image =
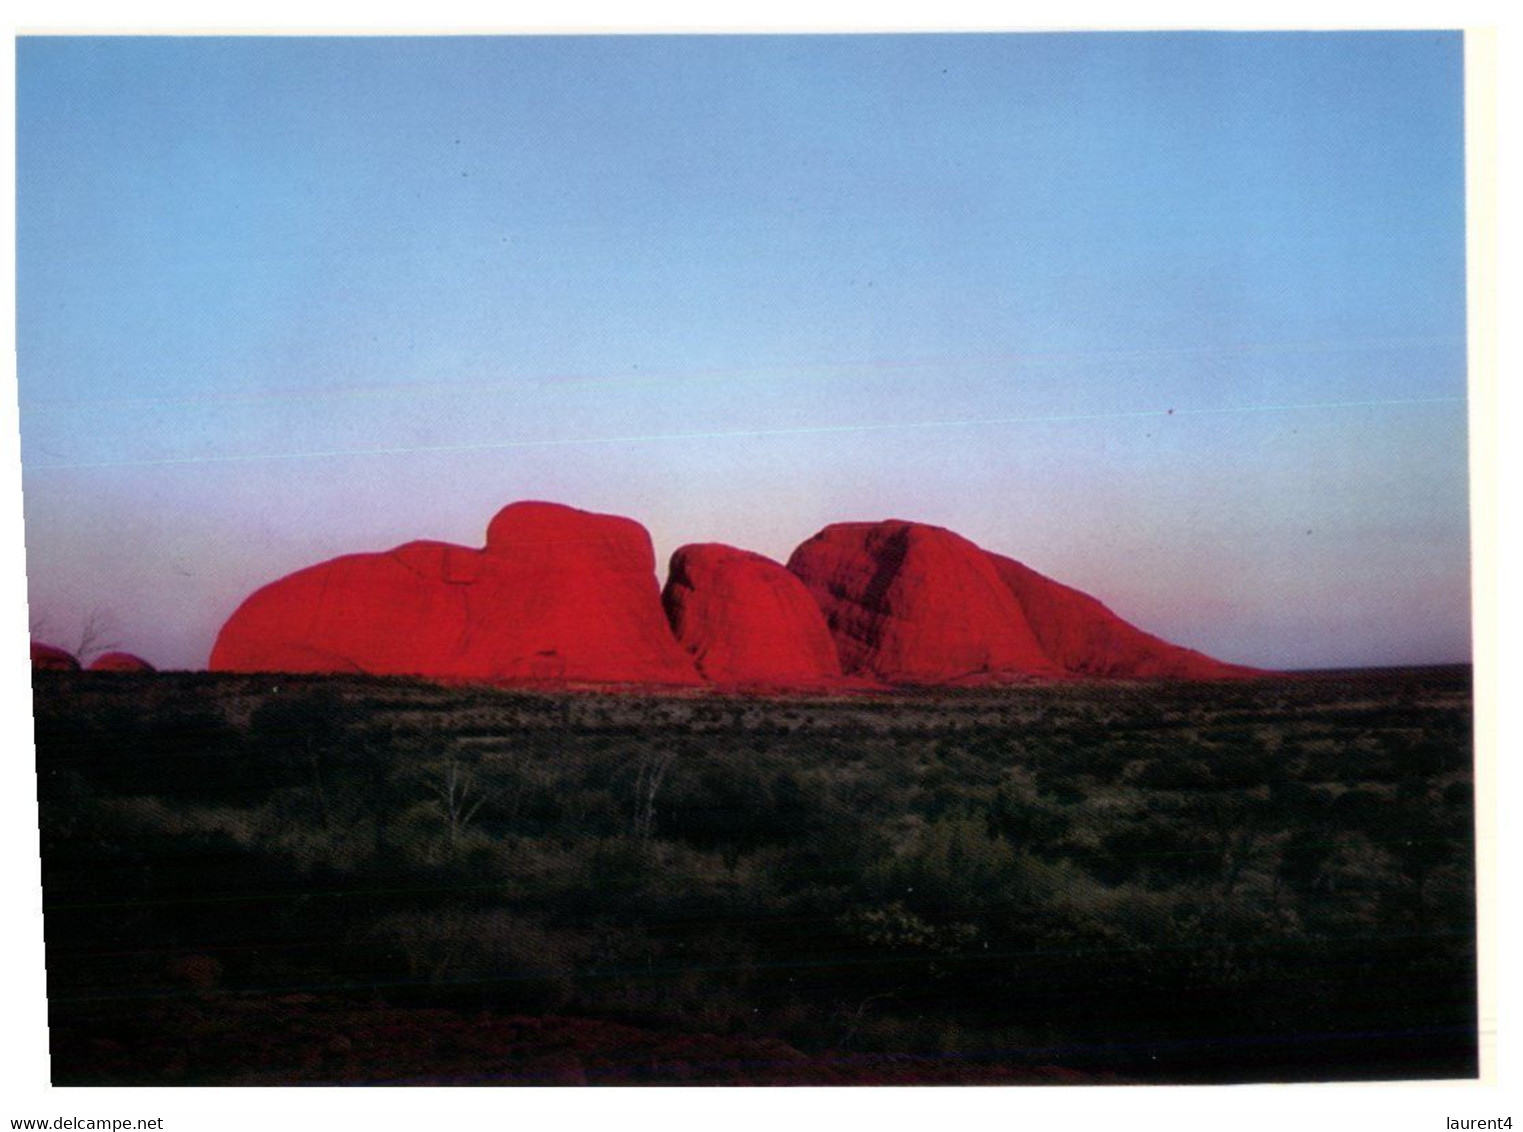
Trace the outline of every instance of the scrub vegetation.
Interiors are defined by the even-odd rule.
[[[375,1081],[730,1082],[1302,1080],[1473,1075],[1477,1064],[1470,674],[1465,668],[1314,674],[1226,684],[1068,684],[883,696],[777,699],[510,691],[364,678],[37,673],[35,689],[46,935],[56,1083]]]

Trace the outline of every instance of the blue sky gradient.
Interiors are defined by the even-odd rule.
[[[1449,33],[355,39],[28,38],[18,45],[18,347],[30,597],[44,637],[66,645],[89,609],[108,609],[122,643],[164,666],[201,667],[220,623],[256,585],[323,557],[427,536],[478,545],[490,514],[515,498],[546,498],[641,519],[663,558],[684,541],[729,541],[779,558],[828,521],[896,517],[936,522],[1095,594],[1147,629],[1231,660],[1286,668],[1466,660],[1469,634],[1461,36]]]

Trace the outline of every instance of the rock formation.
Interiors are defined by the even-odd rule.
[[[987,552],[960,536],[937,527],[895,521],[831,525],[798,548],[789,563],[822,606],[847,673],[870,675],[890,683],[932,684],[974,680],[992,682],[1037,677],[1214,680],[1263,675],[1259,670],[1220,662],[1201,653],[1172,644],[1127,623],[1093,597],[1044,576],[1010,558]]]
[[[706,679],[724,685],[815,686],[841,677],[841,663],[821,609],[798,577],[774,561],[754,553],[719,544],[698,544],[681,547],[673,554],[662,599],[674,633]]]
[[[1079,675],[1144,679],[1214,680],[1259,675],[1259,670],[1224,663],[1193,650],[1174,645],[1127,623],[1094,597],[1057,582],[1012,559],[990,553],[1000,575],[1019,602],[1045,653],[1066,670]]]
[[[786,568],[758,554],[718,544],[685,545],[673,555],[664,592],[657,589],[651,538],[636,521],[531,501],[507,506],[489,524],[484,549],[418,540],[385,552],[346,555],[293,573],[254,592],[219,633],[209,667],[222,671],[355,673],[503,683],[675,685],[713,684],[735,688],[823,688],[1017,682],[1035,679],[1088,678],[1217,680],[1261,674],[1164,641],[1122,620],[1099,601],[938,526],[895,520],[831,525],[795,549]],[[92,670],[152,670],[140,658],[116,652],[97,659]],[[33,642],[36,667],[78,667],[68,653]]]
[[[65,650],[35,640],[30,642],[30,657],[33,670],[78,671],[80,667],[75,657]]]
[[[132,653],[117,651],[103,653],[87,666],[87,671],[98,672],[152,672],[156,671],[153,665]]]
[[[672,636],[661,607],[649,534],[637,522],[548,503],[526,502],[506,506],[489,524],[485,549],[415,541],[386,552],[344,556],[304,569],[266,586],[247,599],[224,626],[213,649],[210,668],[227,671],[343,672],[505,682],[688,684],[702,682],[692,662]]]
[[[1021,608],[987,554],[970,541],[950,531],[929,525],[892,520],[878,523],[845,523],[829,526],[796,549],[788,564],[823,609],[845,672],[898,684],[923,684],[1060,675],[1062,670],[1044,653]]]

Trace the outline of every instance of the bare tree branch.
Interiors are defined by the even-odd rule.
[[[82,622],[77,647],[72,651],[82,667],[102,653],[120,647],[120,642],[113,638],[115,631],[114,617],[104,607],[97,605],[91,609]]]

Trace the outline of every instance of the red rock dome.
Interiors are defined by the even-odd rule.
[[[831,525],[796,549],[786,568],[759,555],[718,544],[685,545],[673,557],[665,592],[657,591],[651,537],[637,522],[549,503],[527,502],[507,506],[491,520],[483,550],[421,540],[382,553],[350,554],[296,572],[254,592],[222,627],[209,666],[222,671],[344,672],[497,682],[688,685],[709,681],[739,687],[800,687],[1019,681],[1035,678],[1223,679],[1260,674],[1163,641],[1123,621],[1097,600],[942,528],[897,520]],[[33,642],[36,667],[77,668],[66,652]],[[106,654],[92,669],[152,670],[131,654]]]
[[[1263,675],[1261,670],[1225,663],[1158,638],[1124,621],[1095,598],[1046,577],[1012,559],[985,551],[957,534],[937,527],[894,520],[880,523],[846,523],[829,526],[797,549],[788,563],[821,606],[847,673],[872,676],[890,683],[927,684],[1069,676],[1136,679],[1222,680]]]
[[[758,554],[719,544],[698,544],[681,547],[673,554],[662,599],[674,633],[707,680],[733,685],[808,686],[840,678],[841,665],[822,611],[799,578],[779,564]]]
[[[1045,576],[1012,559],[991,553],[989,557],[1021,606],[1044,651],[1068,672],[1089,676],[1146,679],[1215,680],[1262,675],[1259,670],[1224,663],[1196,651],[1172,644],[1125,622],[1097,599]]]
[[[113,651],[102,654],[88,665],[88,671],[97,672],[152,672],[156,671],[153,665],[132,653]]]
[[[80,667],[76,658],[65,650],[37,641],[30,641],[31,666],[35,670],[66,671],[77,671]]]
[[[1020,606],[986,554],[972,542],[943,528],[895,520],[876,523],[846,523],[829,526],[796,549],[787,566],[811,592],[825,614],[845,672],[894,683],[933,684],[956,681],[1059,675],[1061,671],[1042,650]]]
[[[221,629],[209,667],[226,671],[345,672],[507,682],[692,684],[702,681],[691,660],[674,639],[661,609],[650,538],[642,526],[626,518],[590,513],[555,504],[529,502],[507,506],[491,521],[483,551],[436,542],[413,542],[383,553],[347,555],[297,572],[262,588],[245,601]]]

